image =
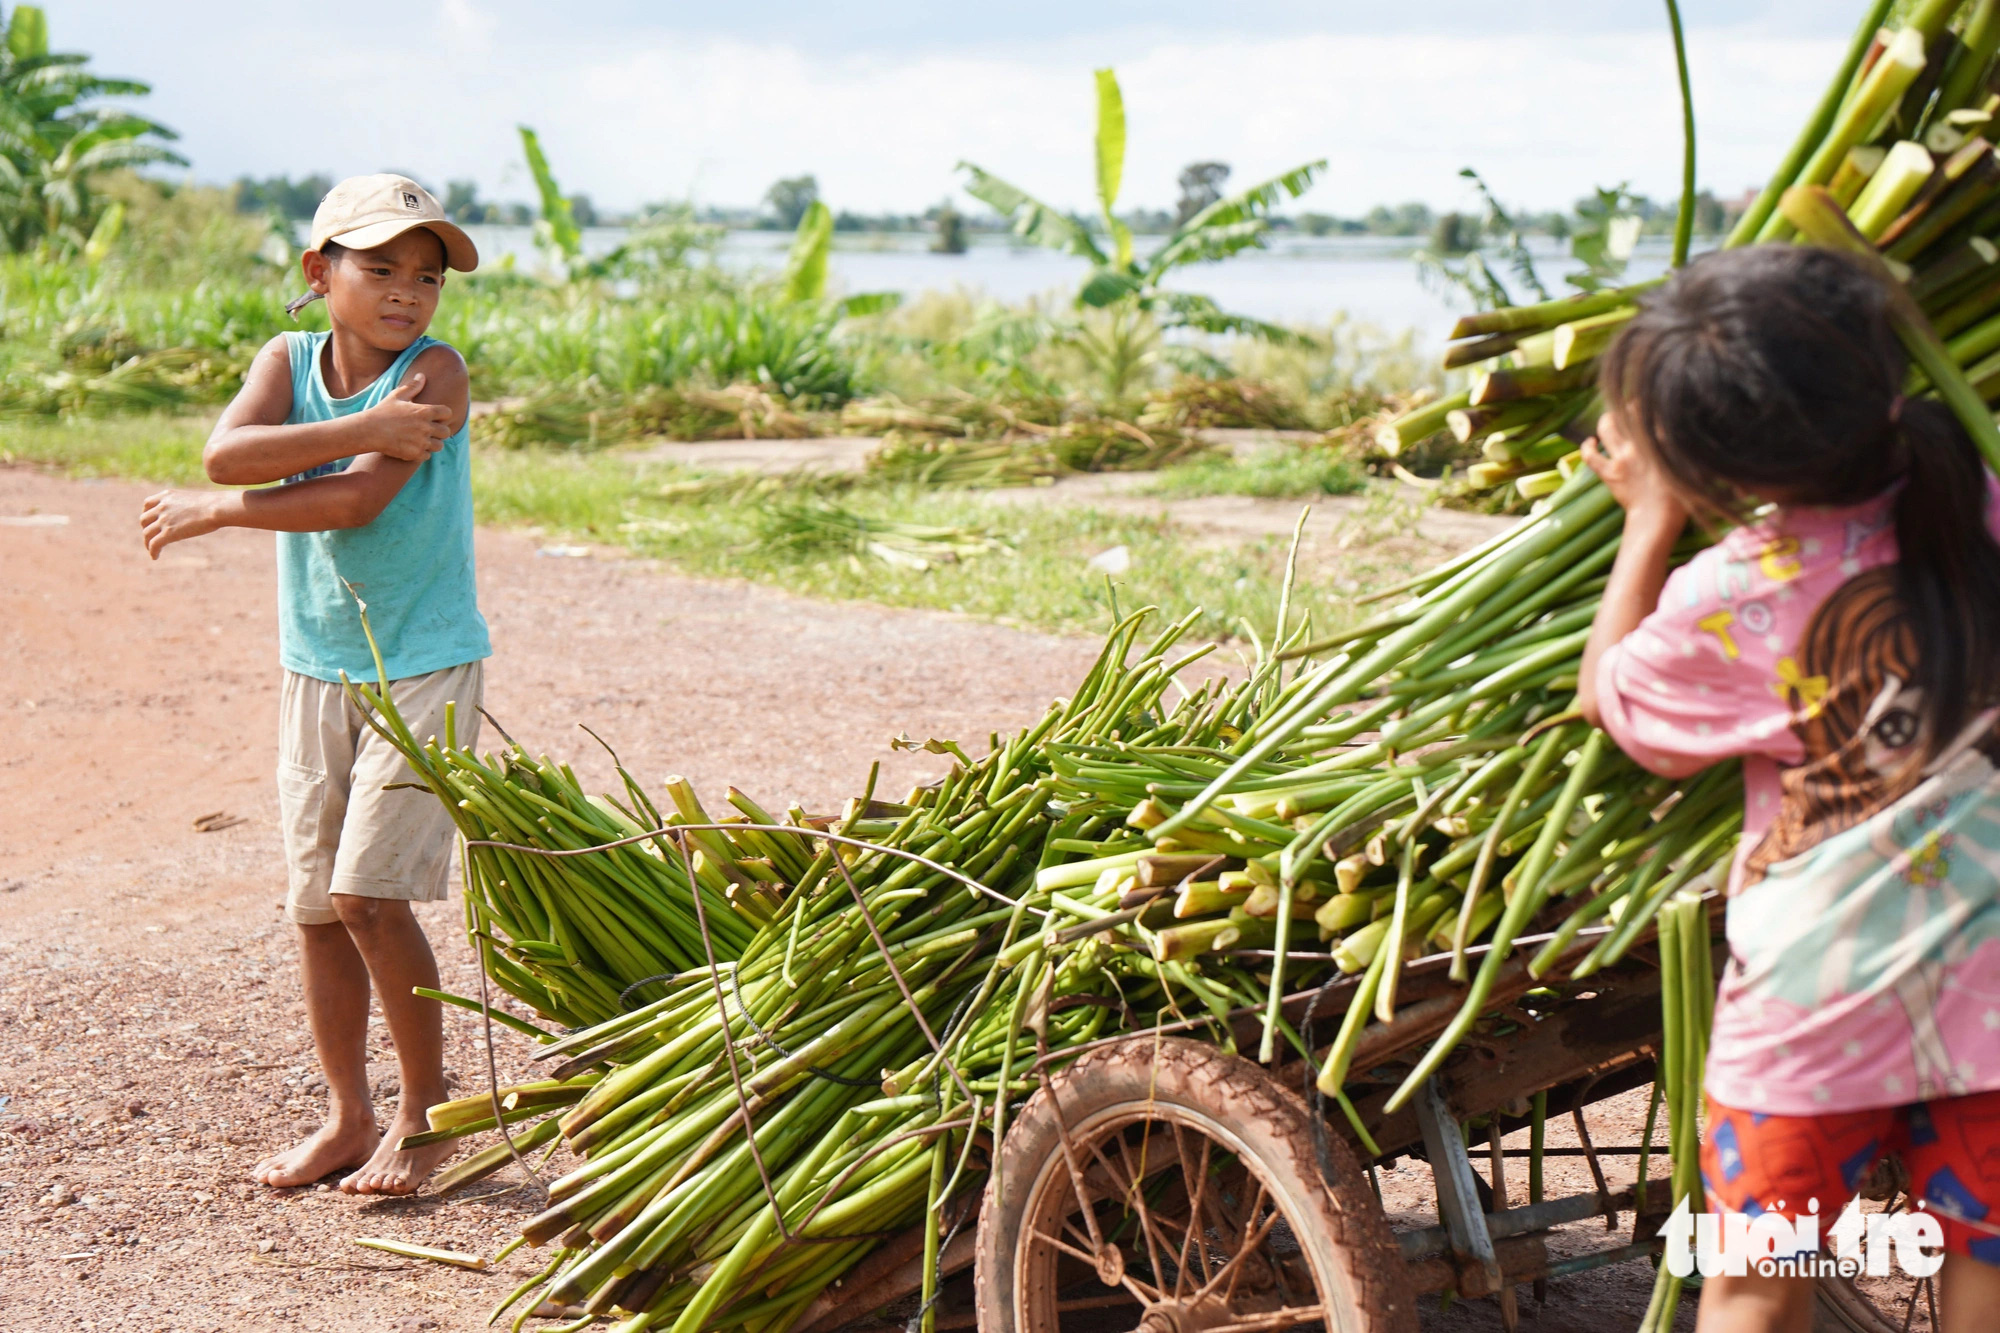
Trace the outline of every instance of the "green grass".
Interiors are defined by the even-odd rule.
[[[619,453],[589,455],[487,451],[475,463],[475,496],[481,522],[536,526],[550,534],[623,545],[699,576],[745,578],[827,600],[864,600],[959,613],[1037,629],[1098,633],[1106,626],[1113,590],[1121,608],[1153,603],[1174,616],[1201,606],[1199,633],[1222,638],[1240,635],[1246,622],[1262,635],[1274,621],[1289,541],[1281,536],[1223,546],[1201,544],[1165,520],[1059,505],[1003,503],[977,492],[933,491],[903,487],[853,489],[839,496],[840,507],[866,517],[970,529],[1005,541],[1008,549],[914,570],[867,556],[766,542],[769,505],[748,501],[674,501],[659,497],[661,487],[688,474],[674,468],[638,463]],[[1302,586],[1294,593],[1295,614],[1309,609],[1319,627],[1343,626],[1353,616],[1348,595],[1327,587]],[[1110,582],[1088,566],[1091,558],[1117,545],[1128,548],[1131,567]],[[1381,570],[1383,582],[1409,572],[1397,567]]]
[[[1366,473],[1352,462],[1326,449],[1276,448],[1243,460],[1226,455],[1205,457],[1164,469],[1143,493],[1171,498],[1223,494],[1270,498],[1297,499],[1356,494],[1367,486]]]
[[[79,477],[123,477],[175,484],[202,484],[201,450],[210,430],[210,419],[175,416],[142,416],[66,421],[55,419],[0,420],[0,461],[23,460],[51,464]]]
[[[595,453],[480,448],[474,456],[475,507],[480,523],[538,530],[551,541],[580,540],[626,547],[695,576],[746,579],[826,600],[858,600],[959,613],[1034,629],[1095,633],[1107,626],[1113,595],[1123,609],[1154,603],[1173,616],[1201,606],[1199,634],[1214,637],[1266,634],[1274,621],[1288,542],[1277,535],[1250,542],[1203,543],[1163,519],[1052,504],[1011,502],[989,493],[859,485],[838,495],[841,508],[866,517],[974,530],[1005,543],[1005,549],[915,569],[824,545],[770,541],[776,504],[813,501],[806,491],[777,502],[669,499],[661,488],[697,474],[617,450]],[[204,417],[126,417],[109,421],[0,423],[0,456],[54,465],[80,476],[118,476],[177,484],[201,484],[200,450],[210,425]],[[1304,579],[1294,595],[1294,615],[1308,610],[1323,631],[1349,623],[1357,582]],[[1349,563],[1350,577],[1367,587],[1407,576],[1406,561],[1362,558]],[[1091,558],[1117,545],[1128,548],[1131,567],[1110,582],[1088,566]]]

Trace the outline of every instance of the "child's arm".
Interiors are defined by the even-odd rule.
[[[142,527],[148,552],[155,560],[167,545],[231,526],[283,532],[317,532],[359,527],[374,521],[420,464],[369,453],[358,459],[345,471],[293,484],[239,491],[165,491],[147,498],[142,507]]]
[[[1617,555],[1585,646],[1579,673],[1577,703],[1584,718],[1595,727],[1603,723],[1597,688],[1598,667],[1606,650],[1627,637],[1657,608],[1667,576],[1670,557],[1686,524],[1686,513],[1665,513],[1655,510],[1628,510]]]
[[[440,448],[465,415],[448,399],[426,392],[431,378],[422,372],[412,375],[376,407],[330,421],[285,425],[292,406],[291,369],[283,336],[269,341],[254,360],[243,387],[218,419],[203,454],[204,469],[211,480],[224,485],[259,485],[283,479],[331,461],[373,453],[408,462],[420,462]],[[420,366],[433,357],[429,349],[417,358]]]
[[[1585,446],[1585,456],[1626,511],[1620,547],[1587,640],[1579,672],[1577,702],[1580,713],[1593,727],[1604,724],[1598,689],[1599,664],[1607,650],[1627,637],[1657,608],[1673,551],[1689,519],[1687,510],[1669,488],[1651,458],[1631,442],[1618,438],[1612,430],[1601,427],[1599,437]]]
[[[326,531],[366,526],[386,508],[423,460],[404,460],[375,452],[357,457],[344,471],[296,483],[245,491],[165,491],[147,498],[142,508],[142,527],[148,552],[156,560],[165,546],[226,527],[296,532]],[[469,410],[469,380],[463,361],[451,349],[438,346],[421,354],[399,393],[423,383],[415,401],[443,409],[451,420],[462,421]]]

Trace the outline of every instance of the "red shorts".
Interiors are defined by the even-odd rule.
[[[1813,1116],[1778,1116],[1734,1110],[1708,1099],[1708,1125],[1701,1149],[1702,1178],[1713,1209],[1754,1215],[1772,1210],[1791,1219],[1810,1212],[1809,1201],[1817,1199],[1823,1229],[1846,1206],[1875,1162],[1887,1152],[1897,1152],[1908,1172],[1910,1187],[1942,1222],[1947,1250],[2000,1266],[2000,1092],[1988,1092],[1897,1107]],[[1969,1218],[1984,1225],[1968,1225],[1957,1218]]]

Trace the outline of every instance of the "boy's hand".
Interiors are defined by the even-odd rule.
[[[400,461],[421,462],[440,450],[453,432],[452,424],[455,413],[448,405],[415,402],[425,385],[426,376],[418,371],[375,406],[360,414],[358,421],[366,431],[367,449],[356,452],[376,452]]]
[[[1678,535],[1688,518],[1687,508],[1674,491],[1650,449],[1627,434],[1612,413],[1602,414],[1595,436],[1582,446],[1584,457],[1631,519],[1654,522]]]
[[[210,493],[170,490],[151,495],[143,502],[141,519],[144,541],[150,556],[157,561],[162,550],[172,543],[204,535],[221,527],[222,507],[233,496],[229,493]]]

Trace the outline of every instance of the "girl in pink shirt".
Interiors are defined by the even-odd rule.
[[[2000,497],[1967,434],[1943,406],[1902,396],[1909,365],[1889,324],[1887,291],[1851,259],[1807,247],[1753,247],[1701,258],[1654,295],[1603,360],[1604,415],[1586,456],[1627,512],[1621,547],[1583,658],[1579,706],[1642,766],[1678,778],[1731,757],[1742,760],[1747,807],[1727,911],[1729,953],[1715,1012],[1702,1169],[1712,1205],[1741,1212],[1818,1213],[1829,1225],[1881,1155],[1897,1152],[1923,1205],[1943,1219],[1947,1248],[1942,1316],[1946,1331],[1992,1327],[2000,1298],[2000,716]],[[1811,1280],[1758,1275],[1706,1282],[1699,1329],[1808,1329]],[[1670,557],[1692,513],[1728,534],[1669,575]]]

